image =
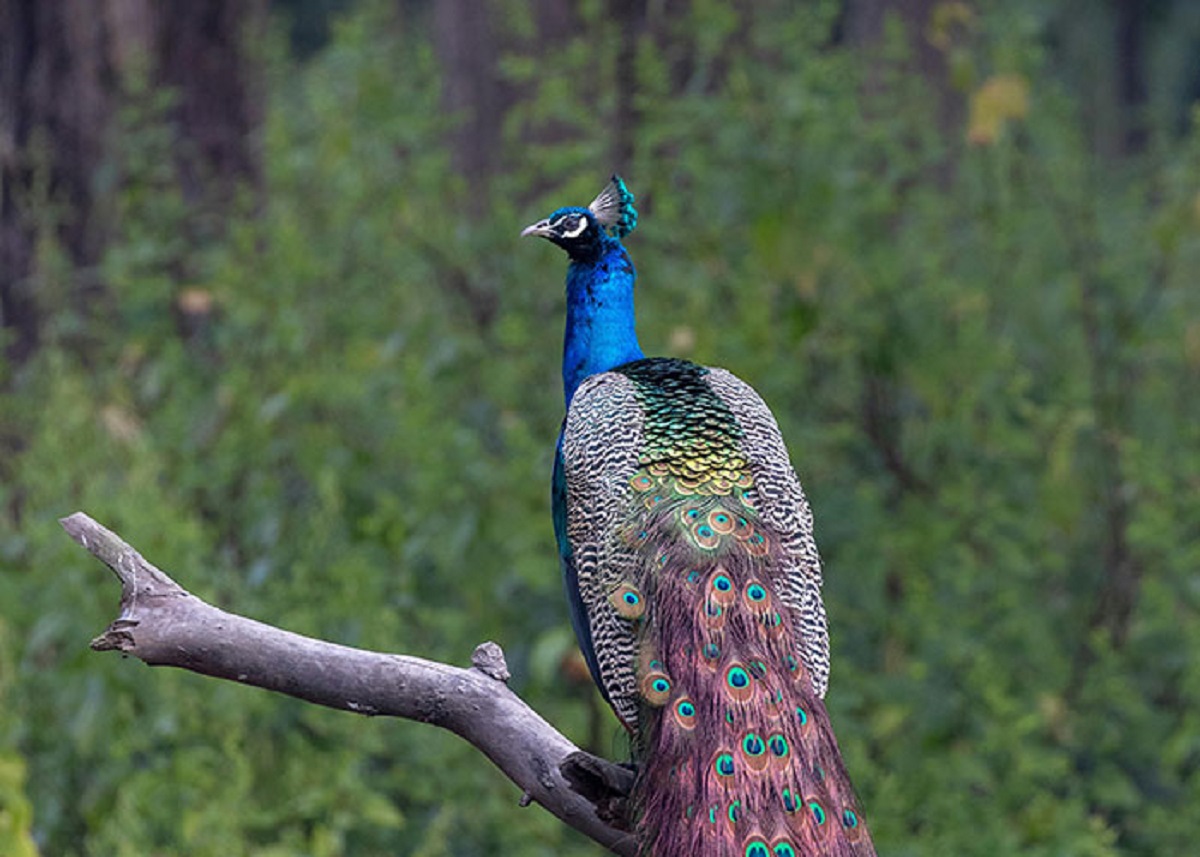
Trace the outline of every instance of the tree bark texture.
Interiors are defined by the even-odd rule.
[[[172,666],[293,696],[302,700],[363,715],[393,716],[424,722],[450,730],[478,748],[524,792],[523,804],[533,801],[615,853],[632,857],[637,851],[633,836],[600,817],[614,792],[627,791],[632,775],[621,767],[581,752],[506,686],[508,673],[500,647],[490,642],[477,647],[469,669],[408,656],[370,652],[309,638],[215,608],[185,590],[112,532],[81,512],[60,521],[70,536],[114,571],[123,586],[119,617],[90,645],[97,651],[115,650],[138,658],[152,666]]]

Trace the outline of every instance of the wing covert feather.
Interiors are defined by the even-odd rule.
[[[632,726],[637,720],[638,696],[635,668],[636,640],[632,624],[620,617],[607,596],[623,581],[630,577],[639,557],[619,536],[635,502],[629,480],[638,468],[638,458],[643,442],[643,413],[631,381],[617,372],[592,375],[576,390],[566,421],[563,438],[563,466],[566,483],[567,537],[572,549],[580,600],[586,612],[603,690],[621,719]]]
[[[775,532],[784,548],[785,564],[777,581],[781,599],[798,612],[799,647],[819,697],[824,697],[828,683],[830,659],[827,623],[821,595],[822,576],[821,563],[813,532],[812,512],[792,464],[775,418],[758,393],[749,385],[726,370],[710,367],[707,378],[711,388],[729,407],[743,430],[742,450],[754,476],[757,499],[764,520]]]

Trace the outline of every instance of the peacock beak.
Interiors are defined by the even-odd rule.
[[[544,237],[549,237],[554,234],[549,219],[544,219],[525,228],[521,233],[521,237],[533,236]]]

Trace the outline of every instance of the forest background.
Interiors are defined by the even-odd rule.
[[[619,727],[592,690],[569,631],[550,525],[548,482],[562,403],[558,380],[564,258],[516,234],[558,204],[585,204],[618,169],[638,196],[642,225],[626,242],[639,268],[640,335],[646,349],[728,367],[757,387],[775,410],[815,510],[834,645],[829,709],[882,855],[1186,855],[1200,838],[1200,214],[1200,5],[1186,0],[719,2],[715,0],[223,0],[170,4],[138,0],[0,0],[0,855],[584,855],[599,849],[534,806],[467,744],[421,724],[354,717],[243,687],[87,650],[114,614],[117,586],[55,523],[80,508],[119,532],[196,594],[228,609],[340,643],[464,663],[484,638],[505,646],[519,694],[577,742],[615,759],[628,751]]]

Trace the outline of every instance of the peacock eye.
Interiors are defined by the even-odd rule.
[[[564,219],[560,225],[561,235],[566,238],[575,238],[580,236],[587,226],[587,219],[581,216],[573,215]]]

